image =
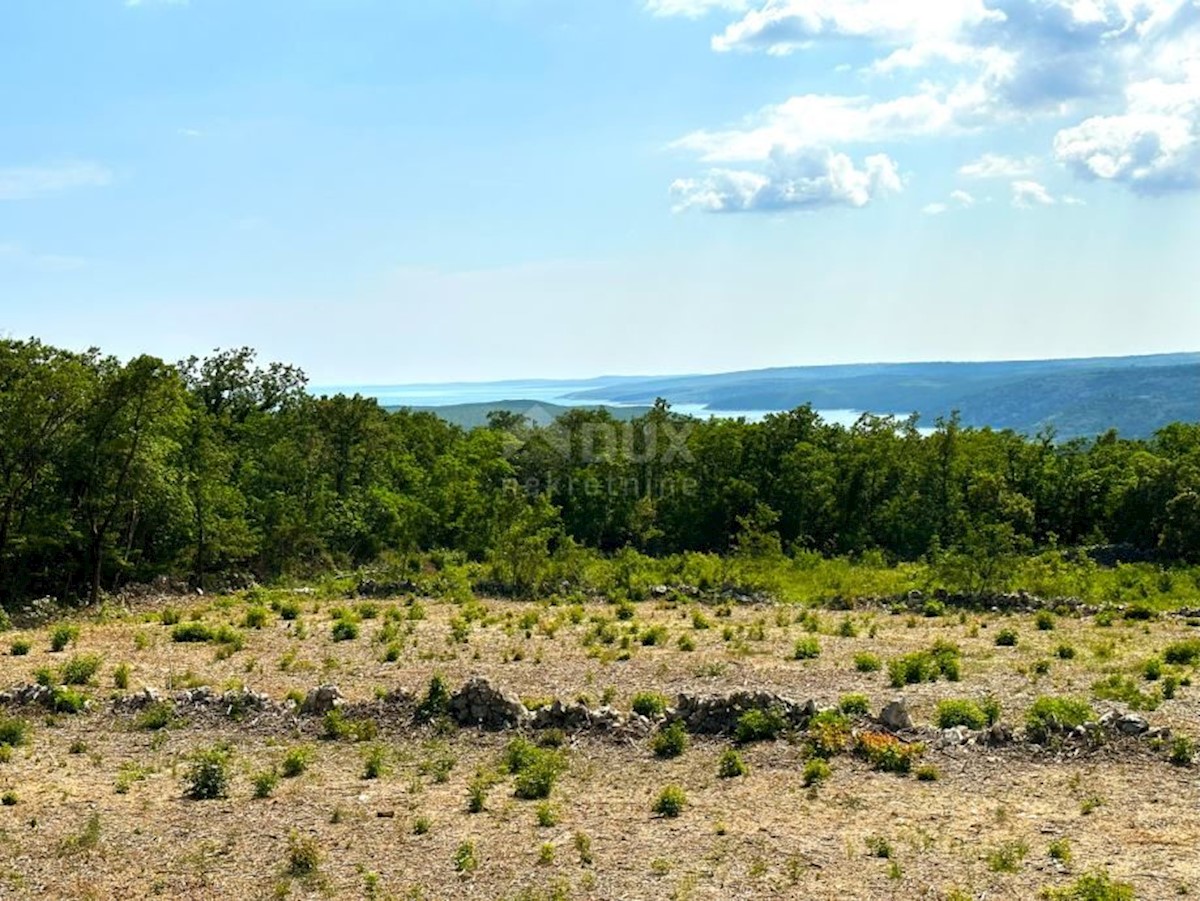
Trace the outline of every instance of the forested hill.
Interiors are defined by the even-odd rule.
[[[267,579],[363,565],[380,559],[472,561],[490,569],[495,583],[529,591],[540,585],[579,584],[598,555],[774,554],[874,555],[894,561],[957,553],[970,560],[1002,559],[1036,548],[1118,543],[1162,560],[1200,559],[1200,423],[1176,423],[1136,441],[1110,433],[1065,443],[969,426],[949,417],[926,435],[909,421],[865,416],[850,428],[827,422],[806,406],[757,421],[679,416],[662,403],[626,422],[604,410],[572,409],[543,426],[517,414],[494,415],[485,428],[461,429],[428,412],[389,411],[363,396],[312,396],[303,372],[283,364],[260,366],[245,348],[173,364],[148,355],[124,361],[93,351],[75,353],[31,341],[0,340],[0,607],[31,596],[98,597],[102,591],[167,574],[205,587],[236,573]]]
[[[696,376],[650,378],[575,392],[572,400],[646,404],[661,396],[677,404],[702,404],[713,410],[787,410],[807,403],[818,409],[853,409],[876,413],[919,414],[925,425],[958,409],[964,424],[1014,430],[1031,435],[1052,427],[1061,438],[1096,435],[1113,428],[1130,437],[1146,437],[1172,421],[1200,421],[1200,352],[1150,356],[1014,362],[873,364],[782,368]]]

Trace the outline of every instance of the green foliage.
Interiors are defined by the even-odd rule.
[[[988,852],[986,860],[991,871],[1003,873],[1017,873],[1020,869],[1024,858],[1028,855],[1029,849],[1027,843],[1018,840],[1007,842]]]
[[[1048,854],[1050,858],[1059,862],[1065,866],[1070,864],[1073,855],[1070,840],[1064,837],[1051,841],[1048,847]]]
[[[157,701],[144,708],[135,719],[136,728],[149,731],[156,731],[170,726],[175,720],[175,713],[173,704],[168,701]]]
[[[458,873],[469,874],[478,869],[478,861],[475,844],[472,840],[465,840],[458,846],[452,858],[454,868]]]
[[[865,673],[876,672],[882,668],[882,661],[877,655],[867,652],[862,652],[854,655],[854,660],[855,668],[858,672]]]
[[[10,646],[10,654],[13,656],[25,656],[31,651],[32,643],[27,639],[14,639]]]
[[[794,646],[793,653],[793,659],[800,660],[815,659],[821,654],[820,642],[814,637],[805,637],[797,640]]]
[[[426,722],[445,717],[448,713],[451,694],[448,684],[443,676],[435,673],[431,678],[425,696],[417,707],[417,715],[419,719]]]
[[[664,715],[669,705],[669,699],[660,693],[652,692],[639,692],[632,697],[631,707],[634,712],[647,717],[654,718]]]
[[[1055,627],[1055,617],[1049,610],[1039,610],[1035,616],[1035,622],[1036,628],[1040,631],[1052,631]]]
[[[849,694],[841,696],[838,706],[843,713],[852,716],[856,715],[860,716],[867,715],[870,709],[870,703],[868,697],[862,694]]]
[[[1067,887],[1043,889],[1039,896],[1047,901],[1134,901],[1135,897],[1133,887],[1126,883],[1116,882],[1105,872],[1101,870],[1082,875]]]
[[[223,798],[227,796],[231,778],[231,749],[225,745],[215,745],[206,749],[202,749],[194,753],[184,778],[187,796],[195,800],[205,800]]]
[[[1129,677],[1114,673],[1094,683],[1092,689],[1094,696],[1101,700],[1121,701],[1134,710],[1155,710],[1161,702],[1161,697],[1158,693],[1149,694],[1141,691],[1139,683]]]
[[[18,747],[28,743],[30,732],[29,722],[19,717],[0,717],[0,746]]]
[[[749,774],[749,768],[739,753],[733,749],[726,749],[721,753],[718,763],[718,774],[720,778],[735,778]]]
[[[810,787],[826,780],[832,775],[832,770],[827,761],[820,757],[813,757],[808,760],[805,765],[803,771],[803,784]]]
[[[127,690],[129,686],[131,671],[129,665],[125,663],[121,663],[113,670],[113,679],[114,687],[120,690]]]
[[[359,632],[358,624],[348,619],[338,619],[334,621],[331,630],[332,639],[336,642],[353,640],[358,638]]]
[[[311,764],[313,754],[311,749],[303,746],[295,746],[286,752],[281,763],[281,773],[286,778],[295,778],[303,774]]]
[[[72,714],[79,713],[85,710],[88,702],[87,696],[78,691],[65,686],[54,686],[51,698],[51,707],[56,712]]]
[[[983,729],[988,723],[988,718],[977,702],[967,699],[948,699],[939,702],[936,709],[935,720],[938,727],[943,729],[959,726],[965,726],[974,730]]]
[[[102,665],[102,660],[99,655],[93,654],[74,655],[60,668],[60,677],[62,682],[67,685],[88,685]]]
[[[252,778],[252,783],[254,787],[254,797],[260,799],[265,799],[271,796],[278,784],[279,778],[278,771],[273,768],[256,773]]]
[[[171,636],[173,641],[181,643],[205,643],[213,641],[216,635],[215,630],[207,624],[201,621],[196,620],[177,624],[172,630]]]
[[[754,708],[744,712],[738,719],[734,732],[734,740],[740,744],[745,744],[753,742],[773,740],[789,728],[789,723],[782,711],[776,708],[763,709]]]
[[[66,648],[68,644],[75,642],[78,638],[79,630],[78,626],[71,624],[60,624],[52,630],[50,646],[52,651],[57,653],[62,651]]]
[[[1041,696],[1031,705],[1026,718],[1026,728],[1030,738],[1037,742],[1045,742],[1054,734],[1070,730],[1096,718],[1095,711],[1087,701],[1081,699],[1066,697]]]
[[[505,770],[516,777],[514,781],[514,796],[526,800],[539,800],[548,798],[558,777],[567,769],[567,762],[564,753],[555,749],[540,747],[519,736],[508,743],[502,756],[502,765]]]
[[[1189,666],[1200,662],[1200,639],[1190,639],[1170,644],[1164,648],[1162,655],[1163,659],[1167,664]]]
[[[672,758],[681,756],[688,746],[688,736],[682,721],[676,720],[659,729],[652,741],[652,748],[656,756],[663,758]]]
[[[1173,739],[1169,753],[1169,759],[1172,764],[1183,767],[1190,766],[1196,755],[1196,742],[1188,736],[1178,736]]]
[[[1006,628],[999,631],[995,638],[995,645],[1005,647],[1013,647],[1017,645],[1018,641],[1018,635],[1014,629]]]
[[[308,836],[302,836],[294,831],[289,834],[288,841],[287,868],[289,875],[300,878],[310,877],[317,873],[321,859],[320,849],[315,839]]]
[[[680,786],[668,785],[658,795],[652,807],[653,812],[662,816],[670,818],[678,817],[683,811],[687,804],[686,794]]]
[[[897,689],[910,684],[935,681],[940,677],[944,677],[951,681],[959,681],[960,649],[956,646],[939,640],[928,650],[915,652],[896,658],[888,662],[888,672],[891,685]]]

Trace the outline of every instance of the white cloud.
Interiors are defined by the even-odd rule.
[[[981,179],[994,178],[1016,178],[1031,174],[1037,169],[1038,161],[1036,157],[1015,158],[991,153],[986,153],[977,159],[960,167],[958,173],[964,177]]]
[[[927,215],[940,215],[945,213],[949,210],[949,206],[946,203],[936,202],[925,205],[921,211]]]
[[[969,208],[975,205],[976,199],[968,192],[961,190],[955,190],[950,193],[950,198],[959,205],[964,208]]]
[[[1200,65],[1198,61],[1183,80],[1167,83],[1158,78],[1131,84],[1126,92],[1126,108],[1121,114],[1090,117],[1079,124],[1059,131],[1054,140],[1055,158],[1085,180],[1105,180],[1126,184],[1136,193],[1152,195],[1183,189],[1200,188]]]
[[[679,179],[671,187],[677,210],[696,209],[708,212],[774,212],[842,206],[861,208],[873,200],[901,192],[903,183],[894,161],[886,155],[867,156],[860,169],[849,156],[822,148],[808,148],[794,154],[774,153],[763,171],[712,169],[699,179]]]
[[[1012,182],[1012,203],[1014,207],[1028,209],[1037,206],[1045,206],[1054,205],[1057,201],[1042,184],[1035,181],[1024,180]]]
[[[112,173],[104,167],[90,162],[65,162],[52,165],[0,168],[0,200],[23,200],[79,188],[105,186],[112,182]]]

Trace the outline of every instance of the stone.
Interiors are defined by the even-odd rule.
[[[517,696],[494,685],[484,677],[475,676],[471,678],[461,689],[450,698],[449,707],[450,716],[461,725],[473,725],[492,730],[518,727],[530,721],[531,715],[523,703]]]
[[[1128,735],[1140,735],[1146,733],[1150,728],[1148,721],[1139,714],[1131,713],[1127,713],[1119,718],[1116,723],[1116,728],[1122,733]]]
[[[880,723],[894,731],[905,731],[913,729],[913,723],[904,698],[898,698],[887,704],[880,712],[878,719]]]
[[[342,704],[343,697],[340,691],[336,686],[326,684],[310,690],[306,696],[301,706],[301,713],[311,715],[324,715]]]

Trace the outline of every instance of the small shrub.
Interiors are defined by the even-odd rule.
[[[844,713],[851,716],[858,715],[868,715],[870,708],[870,702],[866,695],[860,694],[848,694],[841,697],[839,701],[839,709]]]
[[[1036,628],[1040,631],[1052,631],[1055,627],[1055,617],[1049,610],[1040,610],[1035,617],[1035,622]]]
[[[1150,658],[1143,664],[1142,673],[1145,680],[1150,681],[1157,681],[1162,677],[1163,671],[1163,664],[1160,658]]]
[[[264,799],[270,797],[278,784],[279,778],[278,772],[273,768],[271,769],[262,771],[256,774],[252,777],[252,781],[254,788],[254,797],[258,799]]]
[[[172,641],[180,643],[207,643],[214,639],[214,630],[206,624],[200,621],[190,621],[176,624],[171,633]]]
[[[883,859],[890,859],[893,855],[893,850],[889,841],[885,838],[881,836],[871,836],[865,839],[865,843],[868,851],[872,856]]]
[[[639,692],[632,697],[632,710],[640,715],[652,718],[662,716],[666,711],[669,705],[669,699],[660,693],[652,692]]]
[[[813,757],[808,760],[805,765],[803,771],[803,785],[810,787],[828,779],[832,774],[832,770],[827,761],[819,757]]]
[[[300,616],[301,610],[299,602],[295,600],[290,599],[278,603],[278,611],[280,618],[286,621],[294,621]]]
[[[652,809],[654,813],[670,818],[679,817],[687,803],[686,795],[683,789],[674,785],[669,785],[662,790],[656,799]]]
[[[302,878],[314,875],[319,867],[321,857],[319,847],[315,839],[311,837],[302,837],[294,830],[288,837],[288,873],[293,876]]]
[[[12,790],[6,790],[0,797],[0,804],[7,807],[15,806],[20,802],[17,793]]]
[[[850,723],[845,715],[837,711],[824,711],[814,716],[808,724],[807,733],[808,740],[812,753],[817,757],[829,758],[845,750],[850,741],[851,733]]]
[[[184,778],[187,786],[186,795],[195,800],[205,800],[223,798],[227,796],[230,782],[231,752],[226,745],[217,745],[198,751],[193,755],[191,764]]]
[[[455,871],[466,875],[473,872],[478,868],[478,862],[474,841],[466,840],[459,845],[454,854],[452,859]]]
[[[938,727],[943,729],[962,726],[975,730],[982,729],[988,723],[988,718],[977,702],[967,699],[949,699],[940,702],[937,706],[935,717],[935,721]]]
[[[581,831],[576,831],[573,837],[573,843],[581,865],[590,866],[593,862],[593,856],[591,848],[591,840],[589,836]]]
[[[1045,742],[1052,734],[1069,730],[1095,719],[1095,711],[1088,702],[1080,699],[1065,697],[1044,696],[1037,698],[1028,711],[1026,719],[1026,728],[1030,738],[1036,742]]]
[[[486,808],[487,791],[490,786],[490,781],[482,774],[478,774],[468,785],[468,796],[467,809],[469,813],[480,813]]]
[[[148,731],[156,731],[170,726],[175,720],[174,705],[168,701],[157,701],[144,708],[135,719],[135,726],[140,729]]]
[[[79,630],[77,626],[69,624],[60,624],[54,628],[51,634],[51,650],[56,653],[62,651],[70,644],[76,641],[79,634]]]
[[[1018,643],[1018,635],[1014,629],[1006,628],[999,631],[995,638],[995,645],[1005,647],[1015,647]]]
[[[1040,897],[1049,901],[1134,901],[1135,897],[1133,887],[1126,883],[1114,882],[1105,871],[1100,870],[1081,876],[1071,885],[1060,888],[1047,888],[1042,890]]]
[[[882,661],[877,655],[867,652],[862,652],[854,655],[854,661],[855,669],[861,673],[867,673],[879,671],[882,667]]]
[[[266,608],[258,606],[251,607],[247,610],[243,619],[243,628],[261,629],[269,623],[270,613]]]
[[[558,825],[559,817],[557,810],[547,801],[538,804],[535,810],[536,821],[539,827],[548,828]]]
[[[96,654],[73,655],[61,668],[60,675],[63,683],[69,685],[86,685],[90,683],[102,664],[102,659]]]
[[[1190,766],[1196,753],[1196,744],[1192,739],[1186,736],[1178,736],[1172,741],[1169,757],[1171,763],[1178,766]]]
[[[819,642],[816,637],[802,637],[796,641],[793,650],[793,659],[800,660],[814,659],[820,656],[821,650]]]
[[[290,749],[285,753],[281,765],[282,775],[286,778],[296,778],[303,774],[308,768],[311,763],[312,755],[311,749],[303,746],[298,746]]]
[[[129,665],[125,663],[121,663],[113,670],[113,677],[114,687],[123,691],[128,689],[130,680],[131,671]]]
[[[29,739],[30,729],[29,723],[24,719],[17,717],[0,717],[0,745],[4,746],[15,747],[21,746],[27,743]]]
[[[676,720],[658,731],[652,742],[652,748],[656,756],[663,758],[672,758],[681,756],[686,749],[688,742],[687,732],[681,721]]]
[[[918,767],[915,772],[916,777],[919,781],[926,782],[931,782],[939,780],[940,774],[936,767],[930,764],[926,764]]]
[[[1070,660],[1075,658],[1076,654],[1076,650],[1072,645],[1063,643],[1057,646],[1055,653],[1058,658],[1064,660]]]
[[[431,830],[431,820],[426,816],[417,816],[413,822],[412,831],[414,835],[425,835]]]
[[[736,743],[743,744],[758,741],[774,740],[789,727],[789,722],[782,712],[775,708],[766,709],[754,708],[743,713],[739,718],[735,727],[734,736]]]
[[[994,849],[987,854],[987,862],[990,870],[994,872],[1015,873],[1019,871],[1022,863],[1028,852],[1028,845],[1023,841],[1009,841]]]
[[[748,775],[749,768],[739,753],[733,749],[727,749],[720,755],[718,766],[718,774],[720,778],[734,778]]]
[[[1170,644],[1163,651],[1162,657],[1167,664],[1188,666],[1200,662],[1200,639],[1190,639]]]
[[[1105,678],[1094,683],[1092,687],[1093,694],[1099,699],[1120,701],[1126,703],[1132,710],[1155,710],[1162,701],[1157,693],[1149,694],[1141,691],[1138,683],[1129,677],[1114,673]]]
[[[924,746],[919,744],[907,744],[892,736],[884,733],[864,732],[858,736],[856,751],[876,770],[901,774],[905,774],[911,771],[913,764],[924,752]]]
[[[10,646],[10,652],[12,656],[24,656],[30,653],[32,645],[28,639],[15,639]]]
[[[353,640],[358,638],[359,632],[358,626],[355,622],[345,619],[338,619],[333,623],[331,631],[332,639],[336,642]]]
[[[181,615],[177,609],[170,607],[165,607],[160,611],[159,618],[161,623],[165,626],[173,626],[177,624],[181,621]]]
[[[55,712],[71,714],[79,713],[85,710],[88,702],[87,696],[76,690],[63,686],[55,686],[51,698],[51,707]]]
[[[387,750],[383,745],[376,744],[371,746],[364,754],[364,767],[362,778],[368,780],[378,779],[385,775],[389,770]]]
[[[1072,857],[1072,851],[1069,839],[1063,837],[1052,841],[1049,845],[1048,852],[1050,858],[1059,862],[1065,866],[1070,864]]]
[[[448,713],[451,694],[448,684],[442,675],[434,674],[430,680],[426,695],[419,705],[417,711],[418,719],[428,722],[443,717]]]

